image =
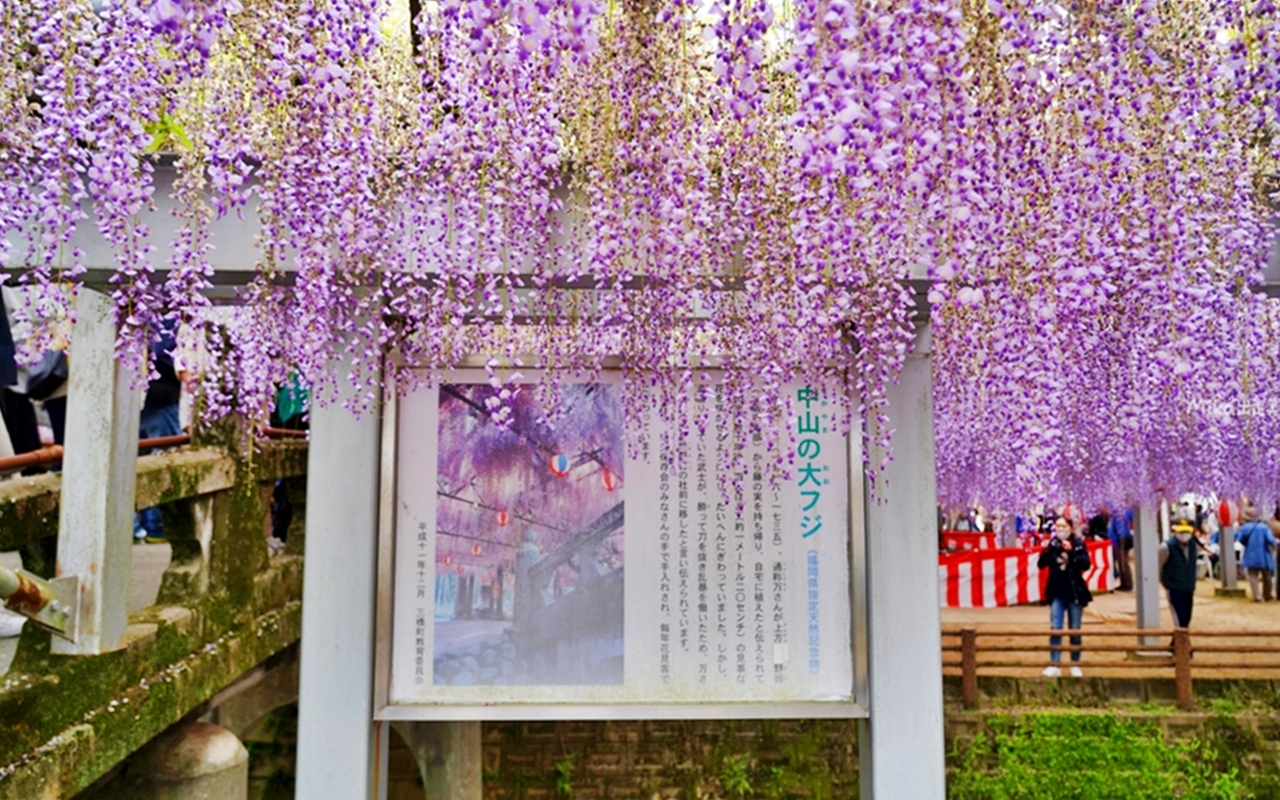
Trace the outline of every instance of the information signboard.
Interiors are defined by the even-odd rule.
[[[392,415],[394,451],[383,455],[394,467],[394,505],[384,503],[384,547],[395,547],[379,589],[392,600],[380,654],[380,718],[429,718],[861,716],[854,645],[858,552],[851,528],[849,445],[838,429],[839,403],[804,386],[791,387],[791,479],[776,485],[767,478],[772,457],[758,443],[734,434],[713,376],[706,391],[689,397],[681,424],[668,427],[650,412],[639,423],[649,434],[628,445],[627,408],[620,374],[605,373],[589,382],[562,384],[554,397],[543,396],[534,383],[492,386],[483,371],[457,371],[400,399]],[[725,493],[721,478],[742,452],[751,468],[745,482]]]

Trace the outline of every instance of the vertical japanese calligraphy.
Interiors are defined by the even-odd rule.
[[[766,452],[760,437],[730,428],[724,391],[717,381],[706,381],[687,397],[686,418],[664,423],[657,413],[642,418],[649,436],[621,464],[609,462],[607,480],[588,478],[618,451],[587,446],[524,458],[519,468],[544,475],[504,501],[493,500],[494,478],[466,480],[445,471],[446,462],[436,455],[449,428],[443,414],[471,413],[471,407],[424,392],[406,397],[401,414],[396,618],[392,702],[481,704],[578,703],[624,704],[849,702],[853,687],[849,594],[847,445],[835,422],[843,411],[837,399],[821,396],[807,385],[790,388],[791,477],[778,483],[769,476],[776,455]],[[600,662],[594,666],[536,663],[528,652],[539,643],[520,635],[521,576],[537,565],[537,596],[523,600],[543,609],[610,574],[621,594],[619,644],[582,650]],[[560,510],[585,531],[621,500],[625,475],[626,518],[583,558],[570,536],[563,563],[544,562],[558,534],[541,527],[532,543],[513,535],[532,519],[556,527],[558,523],[530,512],[558,492],[589,493],[599,507]],[[472,501],[468,514],[502,506],[485,529],[462,529],[456,519],[436,510],[442,502],[463,505],[449,493]],[[450,441],[449,448],[461,448],[447,465],[505,464],[491,447],[465,456],[466,440]],[[727,466],[744,449],[749,470],[740,485],[725,482]],[[613,405],[623,384],[607,376],[592,390]],[[449,577],[462,561],[475,583]],[[465,599],[440,591],[441,584],[466,590]],[[463,679],[453,661],[485,680]],[[456,380],[455,391],[471,398],[465,380]],[[433,471],[419,463],[430,456],[441,464]],[[472,569],[487,559],[504,569]],[[504,658],[520,666],[503,674]],[[550,455],[568,457],[539,466]],[[492,639],[493,658],[484,653]]]

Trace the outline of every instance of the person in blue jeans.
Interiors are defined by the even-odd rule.
[[[1054,536],[1038,557],[1039,569],[1048,571],[1044,599],[1049,603],[1051,628],[1060,631],[1065,620],[1071,630],[1080,630],[1083,610],[1093,598],[1083,578],[1091,565],[1084,539],[1074,532],[1072,522],[1064,515],[1059,515],[1054,524]],[[1060,668],[1061,650],[1052,650],[1050,656],[1052,664],[1042,673],[1049,677],[1059,677],[1062,673]],[[1072,650],[1071,655],[1072,666],[1069,673],[1074,677],[1083,677],[1082,669],[1076,665],[1080,660],[1080,650]],[[1061,646],[1062,636],[1050,636],[1050,646]],[[1070,636],[1070,645],[1079,646],[1082,642],[1081,636]]]

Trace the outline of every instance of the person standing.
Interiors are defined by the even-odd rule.
[[[1064,514],[1054,521],[1054,536],[1038,558],[1039,569],[1048,570],[1044,599],[1050,604],[1051,629],[1062,630],[1065,617],[1070,630],[1079,630],[1082,622],[1083,609],[1093,599],[1083,577],[1091,565],[1084,539],[1075,533],[1069,520]],[[1062,674],[1059,666],[1061,650],[1052,650],[1050,654],[1052,664],[1043,671],[1044,676],[1058,677]],[[1083,677],[1079,664],[1081,654],[1079,650],[1072,650],[1071,655],[1072,664],[1070,671],[1071,677]],[[1061,646],[1062,636],[1050,636],[1050,646]],[[1081,636],[1070,636],[1070,645],[1079,646],[1082,642]]]
[[[28,365],[17,357],[17,342],[26,341],[30,334],[31,323],[23,321],[16,310],[26,302],[25,295],[19,290],[5,285],[0,291],[0,296],[3,300],[3,321],[0,325],[0,411],[13,454],[17,455],[38,450],[41,446],[35,409],[27,395],[28,383]]]
[[[1133,591],[1133,578],[1128,555],[1133,546],[1132,529],[1132,509],[1126,509],[1122,512],[1118,512],[1111,515],[1108,527],[1108,536],[1112,544],[1114,566],[1119,579],[1118,591]]]
[[[151,345],[151,354],[157,377],[148,384],[140,417],[139,439],[145,439],[177,435],[182,433],[179,410],[182,383],[175,368],[174,353],[176,346],[176,326],[171,323],[161,324]],[[157,544],[167,541],[159,508],[152,507],[136,512],[134,540]]]
[[[1175,627],[1190,627],[1197,576],[1196,568],[1199,544],[1193,535],[1194,527],[1184,519],[1180,518],[1171,525],[1173,535],[1159,546],[1158,557],[1161,584],[1165,587],[1174,618]]]
[[[1274,509],[1273,516],[1265,521],[1279,544],[1280,542],[1280,502],[1277,502]],[[1280,572],[1274,574],[1276,584],[1273,596],[1280,600]]]
[[[1088,522],[1088,538],[1096,540],[1108,539],[1111,516],[1110,509],[1104,505],[1098,511]]]
[[[1237,541],[1243,545],[1244,549],[1241,565],[1246,571],[1254,602],[1272,601],[1272,577],[1275,570],[1274,551],[1277,541],[1267,524],[1259,519],[1258,511],[1250,502],[1241,508],[1241,514],[1245,521],[1237,534]]]

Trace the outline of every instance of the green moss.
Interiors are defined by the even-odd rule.
[[[263,719],[256,727],[242,738],[249,753],[249,800],[293,800],[296,770],[297,704],[292,704],[276,710]]]
[[[236,608],[226,594],[211,594],[192,606],[189,615],[164,614],[156,607],[132,621],[156,624],[155,634],[119,651],[98,656],[68,658],[49,654],[50,635],[32,626],[25,627],[14,664],[0,693],[0,719],[6,720],[6,736],[0,739],[0,764],[20,765],[26,755],[59,739],[70,741],[67,731],[80,727],[93,746],[82,748],[55,747],[41,759],[58,765],[58,782],[68,787],[63,796],[72,795],[244,672],[299,639],[301,582],[297,559],[283,559],[255,580],[247,602]],[[0,797],[26,797],[19,776],[0,781]],[[27,764],[18,773],[30,773],[35,767]]]
[[[62,475],[54,473],[46,473],[41,475],[12,477],[0,483],[0,551],[23,550],[32,544],[57,535],[59,510],[58,501]],[[35,571],[33,564],[27,561],[24,552],[24,566]]]

